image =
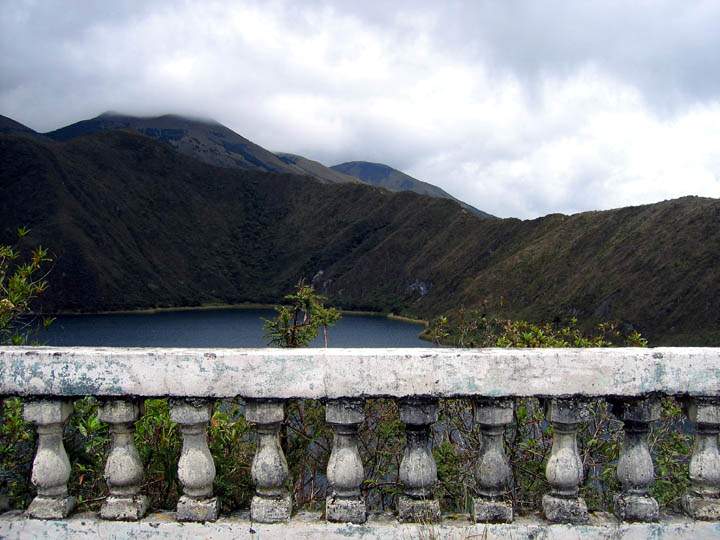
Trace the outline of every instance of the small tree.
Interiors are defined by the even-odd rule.
[[[17,230],[18,241],[16,245],[0,245],[0,345],[23,345],[29,342],[37,327],[31,312],[31,302],[46,290],[48,284],[44,267],[51,260],[44,248],[38,247],[25,256],[18,244],[30,231],[26,228],[22,227]],[[24,506],[31,493],[27,482],[34,453],[35,435],[30,425],[22,419],[22,404],[18,398],[0,399],[0,493],[8,492],[14,506]],[[43,326],[49,325],[52,319],[43,319]]]
[[[45,291],[47,287],[47,273],[43,271],[44,265],[51,261],[46,249],[37,246],[30,254],[27,261],[23,261],[21,251],[18,246],[0,245],[0,344],[22,345],[27,343],[35,329],[34,320],[31,316],[31,301]],[[17,232],[19,241],[27,235],[29,230],[21,226]],[[43,319],[43,326],[50,325],[51,319]]]
[[[328,346],[328,327],[332,326],[340,319],[341,315],[337,309],[324,306],[325,297],[317,293],[312,286],[306,285],[302,280],[297,284],[295,292],[287,295],[283,299],[289,304],[275,307],[276,315],[275,319],[264,319],[264,325],[265,335],[271,345],[288,348],[307,347],[317,336],[322,328],[325,348]]]
[[[298,504],[315,502],[316,498],[315,479],[325,471],[332,439],[332,435],[324,419],[324,408],[319,402],[311,400],[292,401],[288,406],[286,418],[280,434],[282,448],[287,457],[293,482],[292,492]],[[286,305],[275,307],[276,315],[275,319],[264,319],[265,335],[271,345],[287,348],[306,347],[314,340],[322,328],[325,348],[328,344],[327,329],[338,321],[341,316],[339,310],[324,306],[325,298],[302,280],[297,284],[294,292],[285,296]]]

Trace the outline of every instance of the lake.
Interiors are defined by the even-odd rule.
[[[58,317],[48,330],[41,332],[38,339],[43,345],[58,346],[106,346],[181,347],[266,347],[267,342],[263,335],[263,318],[272,318],[275,312],[268,309],[209,309],[189,311],[172,311],[153,313],[88,315],[63,315]],[[417,338],[423,327],[419,324],[365,315],[344,314],[338,323],[329,329],[329,347],[428,347],[432,344]],[[316,347],[324,346],[320,336],[311,346]]]

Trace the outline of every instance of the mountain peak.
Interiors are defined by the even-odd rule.
[[[360,182],[354,177],[334,170],[316,161],[292,153],[276,152],[276,154],[282,161],[288,165],[301,169],[303,173],[314,177],[322,182],[331,183],[355,183]]]
[[[309,176],[323,183],[348,183],[361,182],[385,188],[392,191],[411,191],[421,194],[455,201],[474,214],[486,218],[493,217],[458,200],[440,188],[413,178],[385,164],[362,161],[353,161],[330,167],[296,154],[280,153],[275,154],[245,138],[215,120],[170,113],[157,116],[136,116],[109,110],[96,117],[67,126],[46,134],[50,138],[61,141],[108,130],[130,130],[163,142],[184,154],[214,166]]]
[[[168,144],[180,152],[194,158],[214,166],[271,172],[301,174],[298,170],[287,166],[277,156],[214,120],[171,114],[149,117],[134,116],[112,111],[107,111],[99,116],[64,127],[47,134],[50,138],[62,141],[106,130],[128,129]]]
[[[0,115],[0,133],[9,134],[16,134],[20,133],[29,134],[38,134],[34,130],[6,116]]]
[[[195,123],[213,125],[223,125],[211,118],[191,115],[182,115],[174,113],[166,113],[155,115],[134,115],[116,111],[110,110],[104,112],[91,120],[106,119],[118,120],[120,119],[128,121],[141,122],[172,121],[190,123]]]
[[[481,211],[459,200],[435,185],[416,179],[404,173],[385,164],[362,161],[351,161],[332,166],[331,169],[355,177],[364,182],[393,191],[410,191],[429,196],[453,200],[476,215],[486,218],[493,218],[494,216]]]

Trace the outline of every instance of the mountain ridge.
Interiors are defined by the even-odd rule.
[[[556,214],[533,220],[479,218],[449,200],[405,192],[392,192],[359,183],[323,184],[298,175],[216,167],[184,155],[151,138],[126,131],[106,131],[62,142],[17,135],[0,135],[0,186],[6,195],[0,202],[0,242],[11,242],[17,226],[29,226],[28,245],[44,244],[56,257],[50,288],[43,301],[47,311],[101,311],[142,308],[191,306],[206,303],[278,302],[301,277],[310,281],[338,307],[404,314],[428,318],[459,308],[501,304],[504,315],[547,321],[568,313],[582,319],[618,319],[639,329],[655,343],[680,335],[689,336],[684,343],[697,343],[720,327],[720,199],[687,198],[622,209],[565,216]]]
[[[45,136],[7,116],[0,115],[0,134],[19,135],[26,135],[43,138]]]
[[[286,165],[274,154],[233,131],[215,120],[195,119],[173,114],[167,114],[155,117],[142,117],[106,112],[94,118],[77,122],[47,133],[47,137],[60,141],[67,141],[74,138],[107,130],[127,129],[136,131],[148,137],[165,142],[180,152],[214,166],[275,172],[301,173],[301,171]]]
[[[412,191],[420,194],[452,200],[479,216],[490,219],[495,217],[472,206],[456,198],[437,186],[414,178],[385,164],[363,161],[350,161],[331,166],[333,170],[355,177],[366,183],[393,191]]]
[[[355,183],[360,181],[356,178],[342,173],[325,166],[318,162],[299,155],[283,152],[274,153],[285,163],[300,169],[305,173],[326,182],[337,183]]]
[[[61,141],[109,129],[131,129],[144,135],[167,143],[180,152],[215,166],[305,175],[324,183],[366,181],[358,176],[347,174],[297,154],[279,152],[273,153],[240,135],[216,120],[172,114],[150,117],[141,117],[108,111],[94,118],[80,121],[47,133],[47,137]],[[437,187],[405,175],[408,180],[403,186],[387,180],[383,185],[366,182],[395,191],[406,190],[453,200],[479,215],[486,217],[490,215],[456,199]],[[399,171],[393,170],[395,175],[404,175]]]

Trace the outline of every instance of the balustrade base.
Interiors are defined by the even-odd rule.
[[[580,524],[588,522],[589,516],[586,504],[583,498],[578,497],[574,498],[562,498],[547,494],[542,497],[543,512],[547,520],[554,523],[567,523]]]
[[[1,494],[0,495],[0,512],[3,512],[9,509],[9,499],[7,495]]]
[[[219,501],[217,497],[205,499],[197,499],[184,495],[180,497],[177,506],[177,520],[185,522],[199,522],[214,521],[217,519],[219,510]]]
[[[256,495],[251,502],[251,514],[252,520],[261,523],[276,523],[285,522],[290,519],[292,510],[292,501],[290,495],[278,498],[263,497]]]
[[[331,522],[363,524],[366,520],[366,505],[364,500],[355,498],[351,499],[329,496],[326,499],[326,519]]]
[[[649,496],[622,494],[618,494],[614,499],[614,513],[620,519],[626,521],[637,521],[646,522],[657,521],[659,517],[659,506],[657,501],[653,498]]]
[[[720,498],[703,497],[687,493],[682,497],[682,507],[684,512],[694,519],[716,521],[720,520]]]
[[[109,496],[100,509],[100,516],[104,519],[122,521],[136,521],[142,518],[148,510],[148,499],[144,494],[127,497]]]
[[[473,498],[472,515],[474,521],[480,523],[511,523],[513,520],[513,510],[512,503],[508,501],[479,498]]]
[[[27,514],[31,517],[41,519],[61,519],[67,517],[75,507],[76,503],[76,499],[71,496],[67,496],[59,498],[55,498],[36,496],[27,509]]]
[[[415,499],[401,494],[398,499],[398,520],[401,522],[412,522],[417,523],[434,522],[438,522],[441,518],[439,502],[433,499]]]
[[[399,524],[393,516],[385,514],[370,514],[366,523],[362,525],[331,523],[322,520],[319,513],[300,512],[287,524],[261,524],[249,520],[248,511],[220,517],[216,522],[200,523],[178,523],[173,512],[151,514],[137,522],[102,521],[92,512],[81,513],[62,520],[47,520],[27,519],[19,512],[0,513],[0,538],[24,540],[30,538],[93,540],[97,538],[111,538],[115,540],[138,539],[194,540],[200,538],[207,540],[264,539],[321,540],[400,540],[438,538],[445,540],[465,540],[472,538],[487,540],[527,540],[541,538],[545,540],[595,540],[652,538],[656,540],[715,539],[720,537],[720,522],[694,521],[682,516],[662,516],[659,523],[622,523],[610,514],[591,514],[590,523],[583,525],[551,524],[544,521],[538,516],[519,516],[510,524],[474,524],[464,518],[456,517],[437,523]]]

